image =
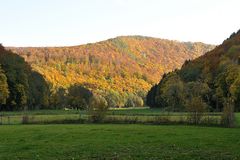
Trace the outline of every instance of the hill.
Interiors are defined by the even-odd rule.
[[[234,33],[219,46],[202,56],[192,61],[186,61],[180,70],[177,70],[164,75],[162,79],[159,84],[152,87],[147,96],[147,103],[152,107],[158,107],[167,108],[173,110],[184,110],[192,104],[193,107],[197,107],[197,103],[202,104],[198,106],[206,106],[210,110],[218,111],[224,109],[222,108],[228,104],[230,104],[235,107],[236,110],[240,110],[240,31],[236,32],[238,33]]]
[[[0,43],[0,110],[24,110],[28,108],[31,109],[44,107],[49,105],[48,100],[49,88],[42,75],[32,70],[32,69],[28,63],[24,61],[22,57],[9,51],[5,50],[5,49]]]
[[[181,67],[185,60],[197,58],[213,48],[214,46],[201,43],[180,42],[154,38],[138,36],[123,36],[96,43],[69,47],[42,47],[8,48],[25,58],[26,61],[32,66],[34,70],[43,75],[52,87],[51,88],[52,92],[56,92],[57,88],[68,88],[72,85],[76,84],[80,84],[96,93],[103,95],[105,97],[110,93],[119,96],[122,102],[117,105],[123,106],[127,100],[129,96],[136,96],[144,98],[147,90],[149,90],[153,84],[157,83],[163,74],[165,73]]]

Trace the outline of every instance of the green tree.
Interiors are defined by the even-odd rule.
[[[130,107],[142,107],[144,103],[142,98],[138,96],[133,94],[129,94],[129,95],[126,102],[125,107],[129,108]]]
[[[50,105],[53,107],[51,108],[60,109],[64,109],[62,108],[66,107],[67,103],[67,90],[61,87],[57,89],[52,92],[50,98]]]
[[[146,104],[152,108],[153,108],[157,107],[156,100],[155,101],[157,94],[157,90],[158,86],[156,85],[154,85],[147,94],[146,99]]]
[[[210,100],[211,90],[207,84],[206,83],[202,83],[197,81],[198,82],[189,82],[185,84],[184,99],[186,101],[192,101],[192,99],[196,97],[201,98],[203,102],[207,104],[208,103],[210,103]]]
[[[5,75],[3,70],[2,69],[0,65],[0,107],[2,104],[6,104],[6,101],[9,95],[8,85],[7,83],[7,79],[6,75]]]
[[[201,73],[202,64],[200,63],[195,63],[189,62],[185,64],[179,72],[181,74],[179,74],[184,81],[186,82],[195,81],[200,77]]]
[[[164,83],[162,88],[161,89],[161,96],[163,100],[164,98],[165,103],[167,106],[169,110],[173,111],[177,111],[182,110],[183,106],[184,98],[184,84],[179,76],[174,73],[170,76],[168,80]]]
[[[239,78],[235,79],[235,80],[231,86],[230,87],[230,93],[235,105],[235,110],[238,111],[240,110],[240,76],[237,77]]]
[[[36,72],[32,72],[29,78],[30,79],[29,83],[30,91],[29,100],[28,104],[30,109],[41,109],[45,108],[45,109],[49,107],[49,96],[50,94],[49,87],[42,75]]]
[[[107,102],[104,97],[103,97],[99,95],[95,95],[91,97],[90,100],[89,106],[88,110],[90,115],[90,120],[93,122],[100,122],[105,118],[107,110],[108,110],[108,106]]]
[[[122,102],[121,97],[119,93],[113,90],[110,90],[106,96],[105,97],[106,101],[107,101],[109,109],[111,107],[120,107]]]
[[[15,108],[16,107],[15,109],[19,109],[23,110],[22,109],[26,110],[27,108],[26,109],[27,105],[27,97],[24,86],[21,84],[16,84],[15,86],[15,90],[16,94],[15,92],[16,97],[15,100],[16,104]]]
[[[188,118],[190,123],[199,124],[203,116],[203,114],[207,109],[207,105],[202,99],[199,95],[198,97],[192,97],[192,98],[187,100],[185,105],[187,110],[189,113],[189,114]]]
[[[29,99],[28,98],[30,89],[29,88],[28,77],[31,72],[31,69],[29,65],[25,62],[23,58],[15,54],[10,51],[8,51],[3,48],[0,52],[1,52],[0,57],[0,63],[4,71],[7,78],[7,80],[9,91],[9,96],[8,98],[4,109],[7,110],[17,110],[24,109],[26,106]]]
[[[29,64],[25,62],[24,58],[23,58],[18,55],[13,53],[13,52],[6,50],[0,44],[0,63],[3,70],[7,78],[7,80],[9,95],[7,99],[6,103],[2,108],[2,109],[7,110],[18,110],[25,109],[28,107],[30,109],[41,108],[38,106],[48,106],[48,96],[47,89],[48,91],[48,86],[45,81],[39,73],[33,72]]]
[[[71,86],[68,90],[68,96],[67,94],[68,102],[68,107],[76,109],[87,109],[89,105],[90,99],[93,95],[92,92],[82,86],[78,85],[75,85]]]

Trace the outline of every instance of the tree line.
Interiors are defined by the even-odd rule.
[[[198,110],[209,111],[223,111],[225,106],[233,106],[236,111],[240,111],[240,31],[231,35],[231,37],[224,41],[223,44],[217,47],[213,50],[198,58],[192,61],[189,60],[185,62],[180,70],[176,70],[167,74],[164,74],[163,77],[159,83],[151,88],[147,95],[147,104],[152,107],[157,107],[162,108],[173,111],[189,111],[193,112]]]
[[[66,96],[62,99],[68,99],[68,95],[69,89],[76,85],[76,84],[88,89],[92,92],[105,98],[109,105],[113,107],[129,107],[140,106],[145,99],[146,94],[153,84],[159,80],[164,71],[169,71],[181,66],[185,59],[198,57],[208,50],[212,49],[213,46],[200,43],[186,43],[139,36],[127,36],[125,37],[119,37],[96,43],[77,46],[65,47],[15,47],[8,48],[22,57],[30,64],[32,68],[43,76],[50,86],[50,103],[49,107],[56,108],[59,107],[53,104],[59,104],[58,99],[56,94],[63,94]]]
[[[107,107],[139,107],[143,106],[145,93],[144,92],[140,92],[136,94],[129,93],[125,93],[123,96],[116,91],[112,90],[103,91],[99,90],[90,90],[86,85],[80,84],[75,84],[71,85],[67,88],[59,87],[54,87],[48,82],[45,79],[42,75],[32,69],[30,65],[20,56],[6,49],[0,44],[0,110],[7,110],[11,111],[15,110],[19,110],[50,109],[60,109],[64,108],[83,109],[87,109],[90,103],[90,99],[98,97],[104,101],[106,101]]]
[[[23,110],[28,108],[32,109],[33,108],[41,108],[46,106],[49,104],[48,100],[48,96],[49,92],[48,85],[42,76],[38,73],[32,70],[30,66],[25,62],[23,58],[7,50],[0,44],[0,104],[1,110]]]

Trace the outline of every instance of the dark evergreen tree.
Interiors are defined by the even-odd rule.
[[[146,98],[146,104],[152,108],[157,107],[156,100],[155,99],[157,92],[157,87],[159,86],[155,85],[150,89],[150,90],[147,95]]]

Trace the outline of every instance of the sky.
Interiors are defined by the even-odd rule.
[[[187,41],[202,42],[212,44],[219,44],[233,33],[240,29],[240,12],[239,8],[240,4],[240,0],[0,0],[0,17],[1,21],[0,28],[0,42],[5,46],[69,46],[96,42],[119,36],[134,35],[140,35],[168,39],[182,41]]]

